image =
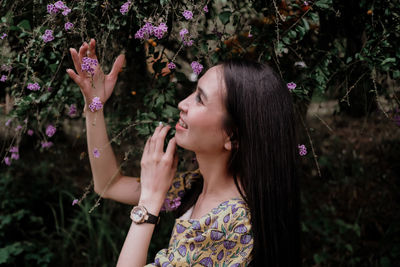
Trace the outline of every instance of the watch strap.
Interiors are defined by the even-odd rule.
[[[149,213],[147,213],[148,218],[143,222],[146,223],[157,224],[159,219],[159,217]]]

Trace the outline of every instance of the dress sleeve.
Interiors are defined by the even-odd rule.
[[[180,201],[183,197],[186,191],[191,188],[191,185],[194,179],[199,179],[200,175],[199,169],[197,169],[193,171],[189,171],[178,173],[174,178],[171,186],[167,193],[162,210],[167,211],[175,210],[180,204]]]

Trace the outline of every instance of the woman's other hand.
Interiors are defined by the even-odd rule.
[[[80,48],[78,53],[75,48],[70,48],[70,53],[74,64],[75,70],[67,69],[68,74],[80,88],[85,100],[85,109],[88,103],[90,104],[94,97],[99,97],[101,102],[104,104],[112,93],[120,71],[121,71],[125,61],[125,55],[119,55],[113,65],[111,72],[107,75],[104,74],[99,63],[94,69],[94,74],[93,76],[81,68],[83,58],[86,57],[97,60],[95,49],[96,42],[93,38],[88,45],[85,41]]]
[[[163,150],[165,137],[171,126],[167,125],[167,126],[160,125],[155,130],[153,136],[147,140],[143,153],[141,161],[141,173],[140,177],[141,183],[141,192],[140,203],[149,203],[157,205],[160,209],[166,194],[171,185],[174,176],[176,172],[178,161],[178,157],[176,151],[176,144],[175,137],[170,139],[165,153]]]

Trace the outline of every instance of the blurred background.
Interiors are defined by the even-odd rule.
[[[41,1],[1,0],[0,5],[0,142],[0,266],[114,266],[131,222],[129,218],[130,206],[103,199],[94,193],[86,143],[85,120],[82,113],[84,102],[79,89],[64,71],[74,67],[68,51],[69,47],[79,48],[84,41],[96,38],[98,59],[105,72],[109,72],[115,57],[124,52],[127,60],[112,96],[104,106],[109,136],[123,173],[130,176],[140,176],[139,163],[145,139],[161,121],[175,126],[178,116],[177,103],[191,92],[198,78],[190,64],[195,61],[205,66],[200,76],[210,67],[227,58],[246,58],[270,64],[287,84],[295,103],[299,144],[304,146],[300,157],[302,253],[303,266],[400,266],[400,82],[400,5],[398,0],[370,0],[350,1],[328,0],[303,1],[289,0],[255,0],[237,1],[217,0],[195,1],[182,0],[94,1]],[[163,214],[152,240],[148,257],[150,262],[158,250],[167,246],[174,221],[172,214]],[[196,162],[192,153],[180,150],[179,171],[196,168]],[[163,22],[168,29],[157,35],[142,29],[146,22],[157,28]],[[189,18],[182,15],[185,10],[193,13]],[[167,64],[173,62],[177,67],[171,70]],[[187,29],[188,33],[182,37],[181,29]]]

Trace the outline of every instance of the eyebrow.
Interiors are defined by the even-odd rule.
[[[208,102],[208,98],[204,91],[201,87],[197,86],[197,88],[200,93],[200,95],[201,93]]]

